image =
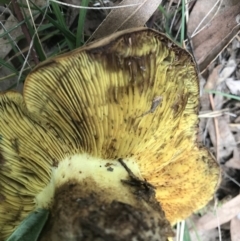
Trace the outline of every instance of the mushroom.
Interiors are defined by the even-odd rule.
[[[1,93],[0,99],[0,240],[4,240],[17,230],[21,222],[38,210],[49,210],[49,216],[38,240],[42,241],[65,240],[163,240],[172,235],[171,225],[187,217],[194,211],[204,206],[212,197],[219,179],[219,167],[208,151],[197,142],[199,94],[199,85],[194,61],[188,52],[175,44],[164,35],[146,28],[137,28],[122,31],[78,49],[46,61],[37,66],[26,78],[23,95],[13,92]]]

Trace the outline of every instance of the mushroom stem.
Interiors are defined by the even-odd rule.
[[[172,235],[172,231],[169,222],[166,220],[165,215],[155,197],[155,192],[153,187],[141,178],[138,174],[138,168],[133,160],[119,160],[119,162],[94,158],[87,155],[78,155],[62,161],[53,173],[53,177],[56,187],[52,204],[50,208],[50,216],[40,237],[40,241],[68,240],[73,241],[83,240],[90,241],[112,241],[141,240],[150,241],[157,240],[161,241]],[[83,159],[85,158],[89,160],[78,162],[79,158]],[[62,177],[67,173],[72,175]]]

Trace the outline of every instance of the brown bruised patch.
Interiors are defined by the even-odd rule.
[[[171,106],[173,110],[174,118],[175,118],[180,114],[181,114],[187,104],[188,98],[188,94],[186,94],[182,92],[183,93],[177,93],[176,95],[176,99],[172,106]]]
[[[0,168],[2,164],[3,165],[6,161],[3,156],[1,148],[0,149]]]
[[[12,147],[17,154],[19,154],[19,139],[18,138],[14,138],[10,140]]]
[[[6,197],[2,194],[0,192],[0,204],[4,202],[6,199]]]

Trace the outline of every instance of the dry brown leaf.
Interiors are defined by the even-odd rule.
[[[240,239],[240,216],[239,214],[231,220],[230,229],[231,237],[231,241],[239,241]]]
[[[231,168],[240,169],[240,165],[239,152],[237,148],[238,147],[234,147],[233,153],[233,157],[228,161],[225,163],[225,167],[226,166]]]
[[[12,44],[15,45],[17,45],[16,40],[19,36],[23,35],[21,27],[15,27],[19,24],[17,20],[9,9],[4,7],[0,8],[1,21],[2,25],[0,29],[0,35],[4,35],[0,39],[0,58],[3,59],[8,60],[7,56],[12,49]],[[0,81],[0,91],[5,91],[10,88],[13,84],[17,82],[17,78],[16,76],[11,78],[6,81]],[[11,74],[12,72],[10,69],[4,66],[0,66],[0,78],[3,78]],[[18,91],[22,91],[22,83],[15,88],[14,89]],[[11,45],[9,42],[9,38],[13,41]],[[8,36],[3,34],[9,31]]]
[[[98,39],[111,34],[117,31],[126,29],[131,28],[144,26],[144,25],[153,14],[161,3],[163,1],[161,0],[123,0],[118,6],[128,5],[133,4],[137,4],[137,5],[125,8],[114,9],[108,14],[106,18],[93,34],[90,38],[89,41],[93,40],[94,39]]]
[[[231,168],[240,169],[240,165],[239,152],[237,148],[238,147],[234,147],[233,156],[230,160],[225,163],[225,167],[226,166]]]
[[[200,218],[196,223],[196,228],[200,230],[209,230],[217,227],[222,224],[230,221],[231,220],[240,213],[240,195],[239,195],[234,198],[221,206],[222,207],[217,208],[216,213],[209,213]]]
[[[232,94],[239,95],[240,93],[240,81],[238,80],[234,80],[233,78],[229,78],[226,80],[226,84]]]
[[[0,81],[0,92],[6,91],[7,90],[13,86],[13,85],[17,83],[17,76],[13,76],[12,78],[7,79],[7,81]],[[0,78],[3,78],[11,74],[12,72],[9,68],[2,66],[2,68],[0,70]],[[15,87],[11,89],[14,90],[15,90],[19,92],[22,92],[23,86],[23,85],[24,84],[20,83]]]
[[[200,71],[203,72],[206,68],[218,55],[234,37],[238,33],[240,29],[238,18],[240,11],[240,2],[237,0],[227,0],[229,1],[224,1],[224,5],[219,9],[221,9],[211,22],[199,33],[192,38],[193,47],[194,49],[195,57],[199,66]],[[205,6],[210,0],[199,0],[196,4],[190,16],[188,26],[190,37],[197,26],[202,20],[204,15],[206,16],[211,8]],[[213,17],[213,13],[207,20],[207,22]],[[194,21],[197,17],[199,21]],[[212,1],[211,3],[216,2],[217,1]],[[199,17],[196,16],[200,15]]]
[[[207,82],[205,86],[206,89],[214,89],[216,86],[224,81],[229,78],[236,69],[237,65],[235,60],[233,59],[229,59],[227,63],[225,65],[221,64],[215,67],[209,76]]]
[[[190,37],[192,37],[200,30],[205,26],[210,23],[211,20],[216,13],[218,8],[213,6],[216,4],[216,0],[197,0],[195,4],[190,16],[190,20],[188,23],[188,32],[190,35]],[[212,10],[212,11],[209,10],[213,9]]]
[[[219,234],[217,229],[205,230],[196,230],[195,228],[195,224],[200,217],[196,214],[194,214],[190,216],[186,221],[187,226],[189,230],[190,240],[193,241],[216,241]],[[177,240],[176,238],[175,240]]]
[[[189,234],[191,238],[189,239],[192,241],[216,241],[218,236],[218,230],[216,229],[200,231],[197,231],[193,229],[189,231]]]
[[[224,160],[228,157],[232,155],[232,158],[226,162],[227,167],[228,165],[234,165],[234,162],[238,162],[239,158],[239,153],[238,151],[236,142],[234,137],[228,124],[229,123],[228,116],[217,117],[218,121],[218,128],[219,132],[218,141],[216,138],[215,128],[213,120],[209,121],[208,129],[210,137],[211,140],[216,151],[218,148],[218,159],[220,160]],[[227,162],[232,161],[229,163]]]
[[[233,59],[229,59],[227,63],[224,67],[219,74],[219,78],[218,82],[220,83],[222,82],[232,75],[232,74],[235,70],[237,66],[236,61]]]
[[[14,28],[16,25],[17,27],[18,22],[17,20],[9,9],[2,7],[0,10],[0,14],[7,13],[9,14],[5,15],[5,19],[2,19],[3,26],[1,27],[0,31],[0,35],[5,36],[1,38],[0,39],[0,58],[5,58],[7,54],[11,51],[13,45],[9,44],[9,38],[12,39],[13,43],[15,43],[16,38],[23,34],[22,33],[21,27]],[[12,28],[13,29],[9,34],[9,37],[3,35]]]
[[[220,65],[216,66],[212,71],[210,75],[208,77],[205,87],[205,89],[209,89],[207,90],[213,89],[217,86],[218,82],[218,77],[220,72],[222,68],[222,67],[221,63]]]
[[[236,5],[240,1],[238,0],[224,0],[224,5],[222,1],[221,5],[222,4],[221,6],[219,5],[221,1],[213,0],[197,0],[195,4],[193,9],[191,13],[190,20],[188,23],[188,31],[190,35],[190,37],[193,37],[199,32],[206,27],[211,24],[211,21],[215,18],[216,14],[220,14],[225,11],[229,7]]]
[[[18,38],[23,35],[23,33],[20,24],[19,26],[19,21],[15,18],[14,14],[11,12],[9,8],[6,8],[2,6],[0,8],[1,23],[2,23],[0,27],[0,33],[3,37],[0,38],[0,58],[6,60],[9,64],[8,59],[9,61],[8,55],[11,50],[12,50],[13,46],[14,45],[17,49],[18,47]],[[14,77],[6,79],[6,81],[0,81],[0,91],[5,91],[9,88],[15,83],[17,83],[17,77],[14,76]],[[12,73],[12,71],[9,71],[9,68],[2,66],[0,66],[0,78],[6,77]],[[33,2],[35,3],[34,4],[40,7],[46,5],[46,1],[44,0],[37,0]],[[17,85],[14,89],[18,91],[22,91],[22,84],[17,84]],[[26,7],[25,12],[26,16],[30,16],[30,12]],[[36,18],[36,10],[32,10],[32,14],[34,15],[34,18]],[[19,49],[19,53],[21,52],[24,47],[20,46],[23,48]],[[22,3],[26,5],[26,1],[22,1]],[[30,22],[31,24],[31,19]]]
[[[21,26],[15,27],[20,24],[19,23],[19,22],[8,8],[1,7],[0,10],[0,15],[3,15],[4,13],[8,13],[4,19],[1,19],[2,25],[0,28],[0,35],[1,35],[5,36],[0,38],[0,58],[5,58],[12,49],[12,44],[9,43],[9,39],[11,39],[14,45],[17,45],[16,40],[18,38],[23,34],[21,27]],[[46,1],[44,0],[38,0],[33,2],[33,3],[39,7],[46,5]],[[25,12],[26,16],[30,16],[29,10],[25,8]],[[35,15],[34,18],[36,18],[36,10],[32,10],[32,15]],[[22,3],[26,5],[26,1],[22,1],[24,2]]]

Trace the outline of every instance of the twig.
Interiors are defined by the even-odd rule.
[[[216,133],[216,159],[218,162],[219,152],[218,148],[219,138],[218,123],[218,121],[216,117],[214,117],[215,135]],[[212,94],[209,94],[209,97],[212,110],[214,111],[215,108],[214,101]]]
[[[29,46],[31,46],[31,36],[27,27],[26,23],[24,22],[24,18],[18,3],[17,0],[12,0],[12,4],[14,12],[19,22],[23,22],[23,25],[22,23],[21,28]],[[35,64],[37,65],[39,63],[39,59],[38,58],[35,50],[33,46],[31,50],[31,55],[33,58]]]

